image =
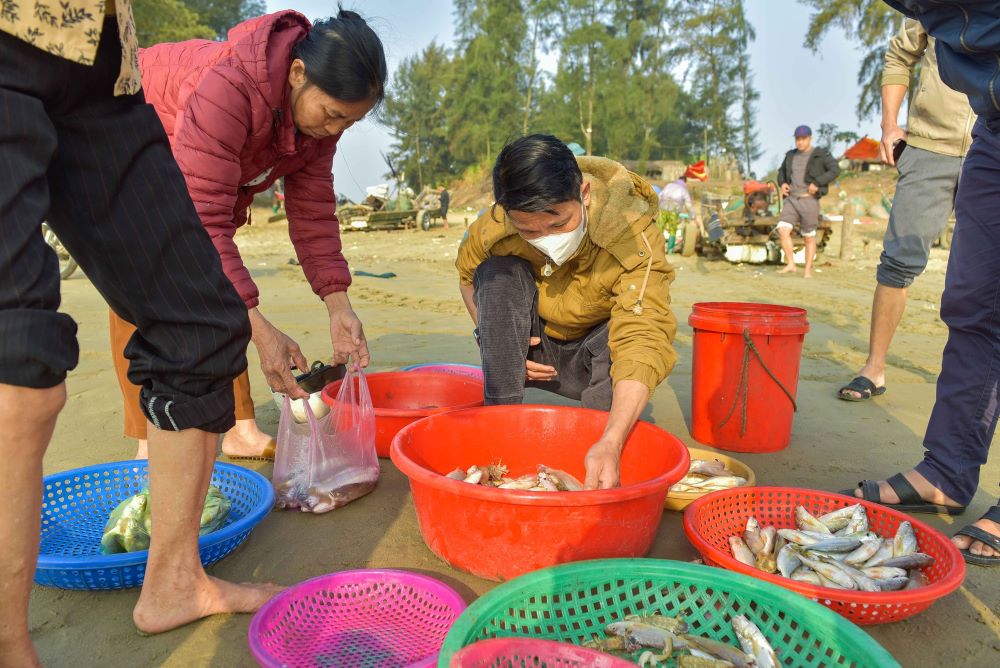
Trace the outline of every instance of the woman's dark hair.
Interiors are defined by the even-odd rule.
[[[383,47],[379,38],[362,17],[354,12],[340,8],[337,16],[315,22],[307,36],[296,45],[293,55],[304,62],[307,80],[332,97],[349,103],[373,99],[379,104],[384,100],[387,68]]]
[[[505,210],[533,212],[545,211],[556,213],[552,208],[556,204],[579,199],[582,180],[582,173],[572,152],[562,141],[552,135],[534,134],[517,139],[506,145],[498,156],[492,173],[495,202]]]

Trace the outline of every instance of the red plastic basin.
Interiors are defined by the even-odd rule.
[[[667,489],[686,474],[689,464],[688,450],[676,436],[650,424],[638,422],[626,441],[621,464],[622,487],[609,490],[570,492],[535,492],[493,489],[444,477],[451,470],[501,461],[508,466],[512,477],[534,472],[539,464],[565,470],[582,481],[585,476],[584,455],[603,433],[609,415],[605,412],[572,407],[519,405],[475,408],[432,416],[403,428],[392,442],[391,461],[409,478],[421,534],[430,550],[456,568],[490,580],[506,580],[531,571],[561,563],[588,559],[644,556],[651,547],[659,525]]]
[[[431,415],[458,409],[483,406],[483,383],[465,376],[428,372],[397,372],[365,374],[376,417],[376,449],[379,457],[388,457],[393,438],[399,430],[411,423]],[[324,402],[333,408],[342,381],[335,381],[324,388],[322,395]]]

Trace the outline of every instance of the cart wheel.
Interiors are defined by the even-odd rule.
[[[697,224],[693,222],[688,222],[685,226],[684,230],[683,243],[681,254],[684,257],[689,257],[695,254],[697,242],[700,232]]]
[[[429,231],[433,224],[432,215],[430,211],[425,211],[421,214],[420,223],[420,227],[425,231]]]

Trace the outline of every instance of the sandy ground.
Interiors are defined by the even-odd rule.
[[[774,267],[744,266],[673,256],[678,272],[672,295],[678,322],[679,364],[652,400],[651,420],[695,446],[689,435],[692,334],[686,322],[692,303],[709,300],[771,301],[808,308],[812,329],[806,340],[798,394],[800,407],[791,446],[781,453],[744,457],[758,474],[758,482],[838,490],[866,477],[887,475],[914,464],[921,455],[921,438],[934,397],[934,384],[947,331],[937,313],[947,254],[935,249],[926,275],[912,288],[909,308],[894,344],[888,394],[877,400],[857,405],[836,400],[833,393],[864,363],[868,317],[881,236],[880,226],[855,226],[854,260],[836,260],[839,239],[835,236],[814,280],[776,275]],[[376,492],[331,514],[316,517],[277,511],[267,517],[242,548],[212,569],[216,575],[233,580],[268,580],[289,584],[330,571],[361,567],[400,567],[428,573],[456,587],[469,602],[494,585],[449,568],[425,547],[418,530],[406,479],[386,460]],[[376,371],[427,361],[478,362],[469,319],[460,303],[452,261],[463,230],[460,211],[448,230],[346,233],[344,250],[355,269],[396,272],[394,279],[357,278],[350,294],[366,328]],[[251,666],[246,640],[249,616],[219,617],[153,638],[138,637],[130,613],[138,592],[86,593],[35,588],[30,623],[43,660],[51,666]],[[45,462],[46,473],[132,456],[133,446],[121,436],[121,404],[109,356],[106,307],[88,280],[79,273],[64,283],[64,309],[80,323],[81,361],[69,379],[69,399]],[[1000,572],[971,567],[963,588],[910,621],[868,629],[905,666],[1000,666]],[[260,287],[262,312],[301,344],[310,360],[329,354],[325,311],[307,287],[299,267],[288,264],[292,254],[284,222],[243,228],[237,241]],[[966,515],[955,519],[920,516],[949,535],[996,500],[1000,463],[995,456],[982,473],[981,488]],[[683,536],[679,514],[666,512],[651,557],[689,560],[698,556]],[[278,417],[251,346],[252,381],[262,427],[274,434]],[[551,396],[538,392],[533,401],[552,401]]]

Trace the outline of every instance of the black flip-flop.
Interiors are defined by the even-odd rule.
[[[871,380],[863,376],[858,376],[853,379],[838,391],[838,398],[846,401],[857,402],[866,401],[873,397],[883,395],[886,391],[886,386],[877,387]],[[856,392],[861,396],[854,396],[850,392]]]
[[[907,513],[919,513],[959,515],[965,512],[965,506],[955,507],[930,503],[922,499],[917,491],[902,474],[896,474],[885,480],[900,499],[900,503],[890,504],[881,500],[878,481],[868,480],[861,481],[858,486],[862,489],[862,499]],[[841,493],[853,497],[855,489],[841,490]]]
[[[963,535],[985,544],[1000,553],[1000,537],[973,525],[969,525],[958,531],[955,535]],[[975,565],[990,567],[1000,565],[1000,556],[985,556],[973,554],[966,548],[959,551],[967,563]],[[985,519],[1000,523],[1000,504],[990,508],[981,519]]]

